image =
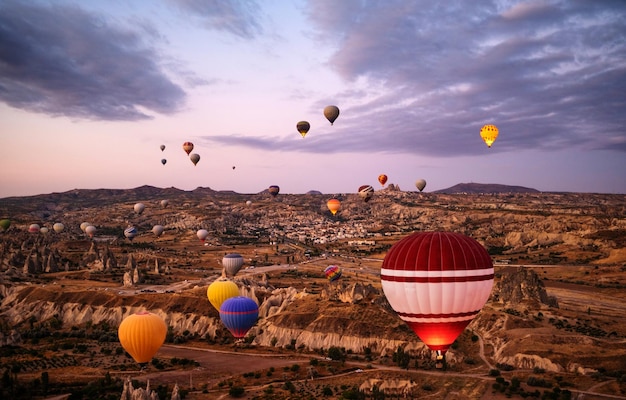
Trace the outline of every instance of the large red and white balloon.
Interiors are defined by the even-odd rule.
[[[384,293],[391,306],[430,349],[444,354],[465,328],[480,311],[488,299],[493,285],[494,270],[491,258],[483,246],[473,238],[453,232],[418,232],[402,239],[391,247],[384,259],[381,270],[381,282]]]

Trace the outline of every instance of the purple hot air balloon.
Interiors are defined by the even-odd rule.
[[[258,317],[258,304],[253,300],[244,296],[236,296],[225,300],[222,304],[219,312],[221,320],[234,337],[239,339],[245,337],[250,328],[255,325]]]

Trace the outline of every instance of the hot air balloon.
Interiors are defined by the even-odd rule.
[[[136,203],[134,206],[134,211],[138,214],[142,214],[145,208],[145,205],[142,203]]]
[[[339,200],[335,198],[334,198],[327,201],[327,206],[330,211],[334,216],[341,207],[341,204]]]
[[[169,201],[165,199],[163,200],[161,200],[160,203],[161,207],[165,208],[169,205]]]
[[[221,306],[227,299],[241,295],[240,294],[239,289],[235,282],[232,281],[225,278],[219,278],[210,284],[207,290],[207,296],[209,301],[219,313]]]
[[[164,227],[161,225],[154,225],[152,229],[152,233],[153,232],[155,236],[159,237],[164,231]]]
[[[89,222],[84,222],[80,224],[80,229],[84,232],[87,227],[91,225]]]
[[[374,193],[374,188],[370,185],[363,185],[358,188],[358,193],[361,198],[366,202],[368,202],[372,197]]]
[[[49,232],[49,228],[45,227],[41,227],[39,231],[40,233],[45,234]]]
[[[165,151],[163,150],[167,147],[164,145],[160,145],[160,146],[161,151]]]
[[[96,226],[90,225],[85,228],[85,233],[91,238],[93,238],[97,230]]]
[[[247,200],[246,203],[247,206],[249,206],[253,203],[252,202],[251,200]]]
[[[383,187],[387,181],[388,177],[386,176],[388,175],[382,174],[380,176],[379,174],[378,180]]]
[[[200,155],[196,153],[194,153],[189,156],[189,157],[191,161],[194,165],[195,167],[200,160]]]
[[[337,280],[341,277],[342,273],[341,269],[338,266],[334,265],[330,265],[325,268],[324,273],[327,279],[331,282],[333,282]]]
[[[232,168],[234,171],[236,167],[234,166],[232,166]]]
[[[489,297],[493,282],[494,270],[491,258],[483,246],[475,240],[462,234],[450,232],[417,232],[402,239],[394,244],[385,256],[381,269],[381,282],[384,293],[391,306],[430,349],[443,356],[450,346],[464,329],[479,312]]]
[[[197,231],[197,236],[203,243],[208,236],[209,236],[209,232],[208,231],[204,229],[201,229]]]
[[[135,361],[141,365],[148,363],[161,347],[165,340],[167,332],[167,326],[162,318],[155,314],[145,311],[130,315],[123,320],[118,329],[118,336],[120,343],[125,350],[132,356]]]
[[[137,229],[133,226],[128,226],[124,231],[124,236],[130,240],[131,242],[137,234],[138,233]]]
[[[324,116],[328,119],[331,124],[332,126],[334,122],[338,117],[340,112],[340,111],[338,107],[333,105],[329,105],[324,108],[323,112]]]
[[[220,318],[222,322],[233,335],[234,337],[239,339],[245,337],[250,328],[255,325],[258,317],[258,306],[256,302],[248,297],[240,296],[236,296],[228,299],[223,302],[220,308]]]
[[[303,139],[306,135],[310,128],[310,126],[309,122],[305,121],[299,121],[296,126],[297,128],[297,130],[301,135]]]
[[[162,166],[163,164],[164,166],[167,162],[167,160],[165,159],[161,159]]]
[[[415,182],[415,184],[416,188],[421,192],[425,187],[426,186],[426,182],[424,179],[420,179]]]
[[[231,277],[236,275],[243,265],[245,259],[239,254],[235,253],[231,253],[225,255],[222,260],[222,265],[227,276]]]
[[[8,219],[4,219],[0,220],[0,231],[3,231],[8,230],[11,224],[11,221]]]
[[[29,227],[28,232],[33,233],[39,233],[40,229],[40,226],[37,224],[31,224]]]
[[[55,223],[53,226],[53,230],[57,233],[61,233],[64,229],[64,224],[60,223]]]
[[[275,185],[271,185],[268,189],[269,193],[274,197],[276,197],[280,190],[279,186]]]
[[[499,132],[497,127],[495,125],[491,125],[487,124],[482,127],[480,131],[480,135],[483,140],[487,145],[490,148],[498,136]]]
[[[189,142],[184,142],[183,147],[184,151],[189,155],[191,151],[192,151],[194,147],[193,143]]]

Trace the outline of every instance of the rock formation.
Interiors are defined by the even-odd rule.
[[[519,267],[517,268],[506,268],[500,271],[501,276],[494,284],[491,297],[493,301],[505,305],[515,305],[526,302],[543,304],[552,307],[558,308],[558,302],[556,298],[552,296],[548,296],[543,283],[539,277],[533,270],[528,268]]]

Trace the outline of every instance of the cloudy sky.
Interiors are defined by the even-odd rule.
[[[353,0],[186,0],[0,1],[0,197],[20,196],[87,188],[130,188],[146,185],[192,190],[198,186],[253,194],[278,184],[283,194],[318,190],[324,193],[354,192],[365,183],[381,189],[376,177],[383,172],[403,190],[415,190],[416,179],[427,180],[426,192],[466,182],[520,185],[547,191],[626,193],[626,2],[614,0],[465,1]],[[484,124],[496,124],[501,134],[489,149],[478,135]],[[323,107],[336,104],[342,112],[332,127],[322,114]],[[181,147],[185,141],[193,142],[201,160],[195,167]],[[296,130],[296,122],[306,119],[312,127],[304,139]]]

